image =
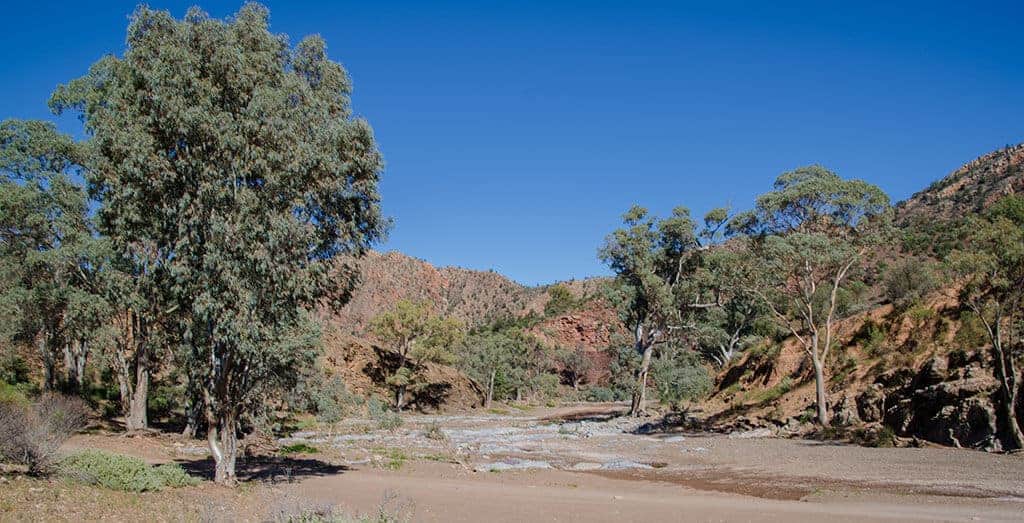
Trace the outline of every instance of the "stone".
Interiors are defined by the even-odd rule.
[[[841,426],[852,426],[860,423],[861,419],[858,414],[856,403],[849,395],[843,395],[833,406],[833,424]]]
[[[937,384],[946,380],[948,375],[948,358],[934,357],[924,363],[921,367],[915,379],[915,386],[919,388]]]
[[[768,428],[759,428],[740,432],[732,432],[727,436],[731,439],[740,439],[763,438],[772,437],[775,435],[773,430]]]
[[[858,396],[856,400],[858,415],[862,421],[870,423],[881,421],[884,415],[885,393],[880,385],[875,384],[869,387]]]

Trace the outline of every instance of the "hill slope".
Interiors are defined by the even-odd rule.
[[[902,225],[929,220],[949,220],[982,210],[1002,196],[1024,192],[1024,144],[1017,144],[986,154],[968,163],[897,205],[897,222]]]

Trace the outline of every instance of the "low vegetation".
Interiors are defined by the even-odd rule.
[[[0,457],[3,461],[25,466],[29,474],[43,474],[53,471],[59,459],[58,452],[61,446],[72,434],[85,427],[88,413],[85,403],[80,399],[52,393],[45,393],[33,401],[23,398],[6,398],[0,402]]]
[[[61,476],[82,483],[117,490],[133,492],[148,492],[195,485],[199,484],[199,479],[189,475],[177,464],[164,464],[152,466],[138,458],[94,450],[77,452],[61,460],[58,469]]]

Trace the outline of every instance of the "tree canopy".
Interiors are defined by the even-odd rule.
[[[368,123],[353,116],[350,104],[351,82],[341,65],[329,59],[321,37],[307,37],[292,47],[284,36],[269,32],[267,9],[251,2],[229,20],[213,19],[194,7],[181,21],[164,12],[140,6],[130,18],[125,55],[103,57],[85,76],[58,88],[50,102],[56,111],[80,111],[88,134],[85,171],[92,191],[105,203],[98,212],[101,226],[117,253],[130,261],[140,278],[151,278],[168,291],[166,310],[204,398],[212,452],[217,462],[217,481],[234,482],[235,435],[241,415],[258,402],[264,388],[290,375],[279,370],[292,364],[294,330],[304,322],[305,312],[324,298],[346,299],[353,283],[351,272],[331,262],[337,254],[358,254],[384,234],[387,222],[381,217],[377,185],[383,163]]]

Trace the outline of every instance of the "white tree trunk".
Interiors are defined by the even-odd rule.
[[[828,426],[829,422],[828,402],[827,398],[826,387],[823,364],[815,354],[812,359],[815,375],[815,383],[816,399],[817,415],[819,423],[823,426]]]

